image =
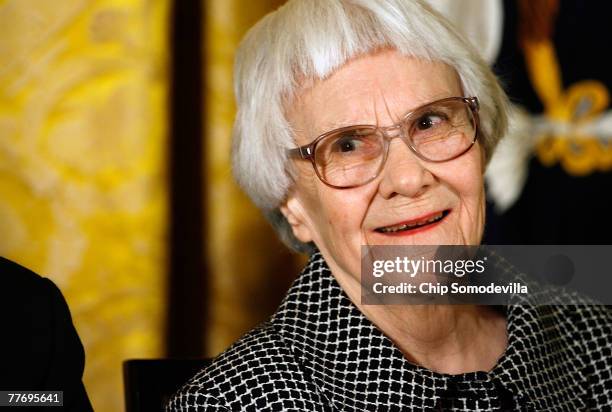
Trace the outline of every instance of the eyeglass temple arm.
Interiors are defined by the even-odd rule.
[[[312,156],[312,147],[309,145],[305,145],[307,146],[303,146],[295,148],[289,149],[288,152],[289,156],[292,157],[306,159],[310,159]]]

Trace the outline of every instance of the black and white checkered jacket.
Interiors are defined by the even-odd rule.
[[[512,304],[502,308],[507,315],[508,348],[493,371],[449,375],[436,373],[408,362],[390,340],[367,319],[348,298],[333,277],[321,254],[315,253],[289,291],[279,310],[269,320],[240,339],[188,382],[170,401],[167,411],[240,410],[265,411],[421,411],[425,410],[466,411],[514,410],[521,411],[565,411],[612,410],[612,314],[606,307],[589,305],[537,306]]]

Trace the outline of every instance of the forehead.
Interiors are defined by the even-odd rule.
[[[462,95],[460,80],[455,70],[442,62],[428,61],[419,58],[403,56],[396,51],[386,50],[372,54],[368,54],[351,60],[327,78],[302,87],[297,93],[287,112],[288,119],[298,133],[296,137],[300,140],[308,140],[326,131],[340,127],[357,124],[370,124],[389,125],[394,123],[404,114],[423,104],[442,98]]]

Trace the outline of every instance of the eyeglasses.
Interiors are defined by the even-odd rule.
[[[379,127],[371,125],[358,125],[345,127],[326,132],[307,145],[288,150],[289,156],[310,161],[319,179],[328,186],[340,189],[352,188],[366,184],[376,178],[382,170],[386,160],[391,139],[401,136],[414,154],[425,161],[438,163],[452,160],[466,153],[474,144],[477,138],[479,105],[477,97],[450,97],[426,104],[406,114],[398,124],[387,127]]]

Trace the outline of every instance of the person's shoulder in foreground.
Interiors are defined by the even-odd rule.
[[[92,408],[82,381],[85,360],[84,349],[73,324],[68,306],[58,287],[51,280],[42,277],[15,263],[0,257],[0,316],[2,320],[2,341],[0,345],[0,390],[31,391],[63,391],[63,407],[57,407],[57,411],[90,411]]]

